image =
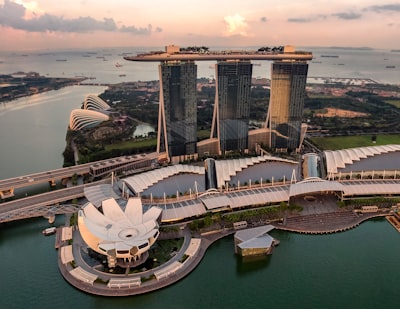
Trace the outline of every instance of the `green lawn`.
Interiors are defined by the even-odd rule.
[[[156,138],[152,139],[138,140],[140,141],[134,140],[130,140],[128,141],[115,144],[105,145],[105,150],[109,151],[113,149],[119,149],[123,150],[130,149],[143,148],[151,146],[156,146],[157,142]]]
[[[351,136],[331,137],[311,138],[311,141],[318,146],[321,150],[335,150],[351,148],[357,147],[374,146],[379,145],[396,144],[400,144],[400,135],[377,135],[376,143],[372,143],[371,135],[361,135],[359,136]]]
[[[392,105],[398,107],[396,108],[400,108],[400,100],[385,100],[384,102]]]
[[[155,137],[154,139],[136,140],[131,140],[124,142],[111,144],[109,145],[105,145],[105,149],[106,151],[110,151],[113,149],[118,149],[122,150],[131,149],[137,149],[144,148],[157,145],[157,140]],[[197,133],[198,138],[201,140],[208,138],[209,138],[210,134],[210,130],[199,130]]]

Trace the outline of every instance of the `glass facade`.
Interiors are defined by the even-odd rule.
[[[304,106],[305,90],[308,68],[307,62],[293,62],[277,61],[272,64],[271,83],[271,91],[269,109],[267,121],[271,130],[271,148],[280,149],[287,151],[294,151],[300,146],[301,132],[301,125]]]
[[[218,108],[217,117],[215,114],[213,119],[219,123],[213,126],[215,128],[219,127],[219,132],[220,148],[221,152],[233,150],[243,150],[248,148],[248,127],[250,111],[250,100],[252,69],[252,64],[248,61],[219,61],[217,64],[217,84],[216,103]],[[218,133],[213,133],[214,137],[218,137]]]
[[[197,101],[196,97],[197,67],[194,62],[165,62],[160,64],[161,95],[160,102],[160,108],[161,116],[159,116],[159,124],[158,126],[160,131],[158,143],[162,144],[166,141],[169,157],[193,154],[197,152],[196,146],[197,140]],[[165,145],[159,145],[159,151],[165,151]]]

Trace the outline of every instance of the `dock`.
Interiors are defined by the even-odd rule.
[[[400,232],[400,216],[397,214],[393,214],[395,215],[391,215],[385,216],[385,217],[390,224],[399,232]]]

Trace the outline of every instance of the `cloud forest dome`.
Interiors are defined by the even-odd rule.
[[[88,203],[79,211],[78,220],[79,229],[82,237],[88,246],[97,252],[102,254],[130,260],[138,260],[143,253],[147,252],[157,239],[159,235],[158,223],[162,210],[157,207],[151,207],[144,214],[140,198],[129,198],[124,211],[114,198],[110,198],[102,202],[102,212],[96,208],[93,204]]]

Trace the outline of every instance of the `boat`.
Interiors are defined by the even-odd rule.
[[[120,74],[119,77],[126,77],[126,74]]]
[[[387,68],[391,68],[392,69],[396,67],[393,65],[389,65],[385,67]]]
[[[42,231],[42,234],[46,236],[48,236],[56,233],[56,227],[49,227],[51,228],[47,228]]]
[[[56,59],[56,61],[60,62],[64,62],[68,60],[66,59]]]
[[[115,65],[117,67],[122,67],[123,65],[117,62]]]

